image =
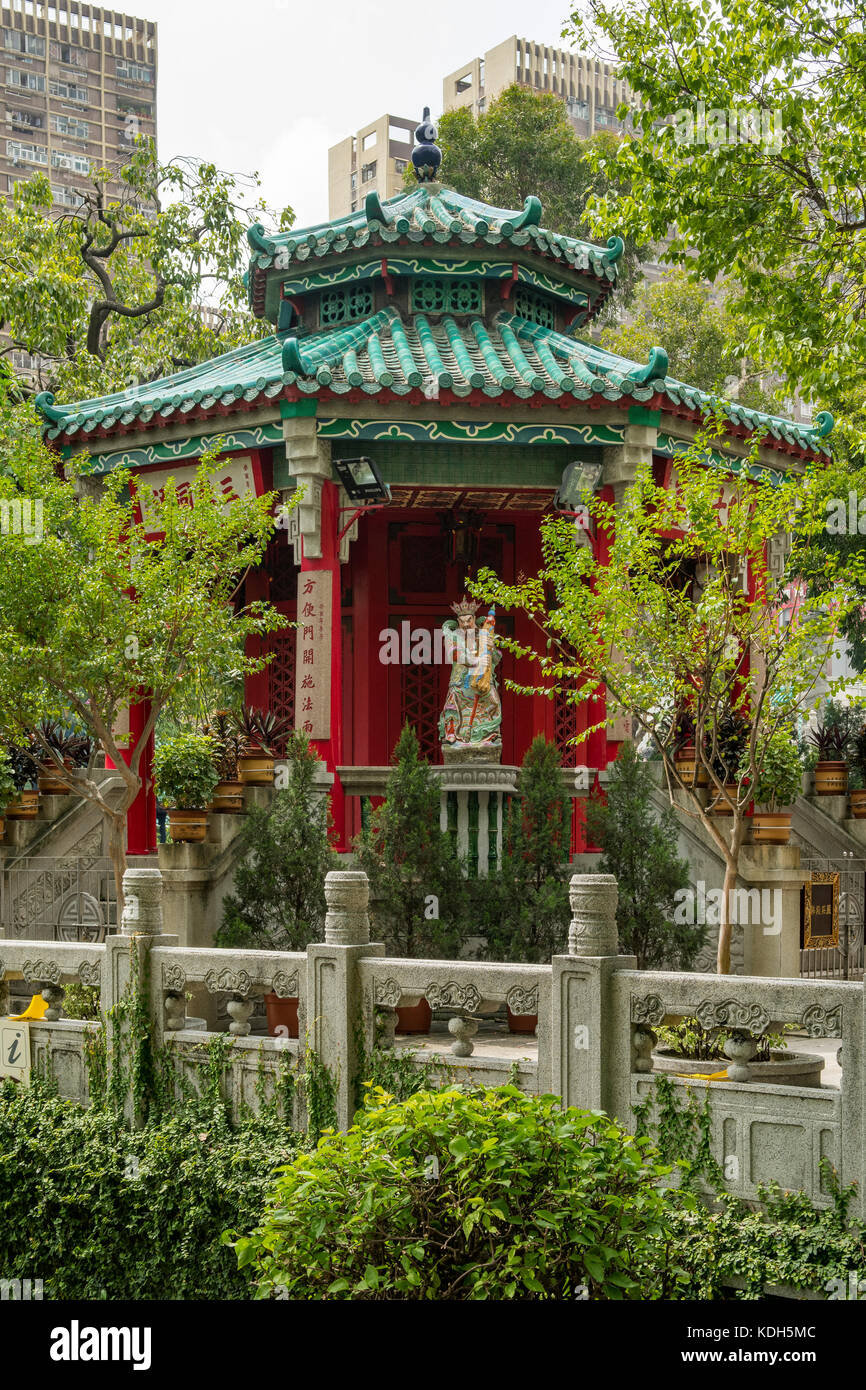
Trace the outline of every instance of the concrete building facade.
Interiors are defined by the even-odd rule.
[[[349,215],[358,210],[369,192],[375,191],[383,201],[402,191],[404,172],[410,160],[417,120],[386,113],[329,149],[329,217],[336,218]]]
[[[576,135],[585,138],[601,129],[620,133],[626,126],[615,116],[619,104],[630,99],[626,82],[616,79],[613,67],[589,56],[555,48],[513,35],[479,57],[475,57],[446,76],[443,81],[443,111],[469,107],[477,117],[504,90],[515,83],[539,92],[549,92],[562,98]]]
[[[10,197],[15,185],[39,172],[49,177],[56,210],[76,207],[93,168],[117,169],[128,157],[138,135],[156,135],[157,27],[153,22],[70,0],[45,5],[34,0],[2,0],[0,7],[0,73],[2,77],[3,125],[0,137],[0,196]],[[12,365],[26,373],[32,366],[25,353],[15,353]]]

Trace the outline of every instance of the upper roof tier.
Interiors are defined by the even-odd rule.
[[[586,298],[583,322],[595,315],[617,282],[617,262],[625,249],[621,237],[611,237],[605,247],[541,228],[542,204],[536,196],[527,197],[522,211],[493,208],[432,182],[428,182],[383,203],[375,192],[368,193],[362,210],[345,217],[308,228],[268,235],[258,223],[247,232],[252,254],[247,280],[250,303],[256,315],[278,323],[284,273],[317,270],[324,284],[330,282],[326,266],[378,249],[383,273],[387,273],[387,256],[401,254],[401,248],[481,252],[499,251],[499,259],[533,264],[562,282],[563,298],[572,298],[575,288]]]

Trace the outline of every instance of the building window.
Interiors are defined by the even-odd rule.
[[[435,278],[415,280],[412,287],[412,307],[415,312],[430,313],[458,313],[462,314],[482,312],[482,296],[481,285],[474,280]]]
[[[25,72],[15,69],[7,69],[6,85],[37,92],[45,93],[45,77],[39,74]]]
[[[516,314],[530,321],[551,329],[555,329],[555,311],[551,302],[533,290],[519,286],[514,289],[513,298],[514,310]]]
[[[40,130],[44,128],[44,114],[21,110],[8,110],[7,115],[7,122],[11,123],[13,129],[25,130],[34,129]]]
[[[52,60],[71,66],[86,68],[87,64],[86,54],[82,50],[70,45],[52,41],[50,45],[50,56]]]
[[[398,174],[402,174],[406,169],[408,164],[408,160],[396,158],[394,161],[395,172]]]
[[[81,194],[74,190],[61,185],[51,184],[52,197],[56,205],[67,207],[77,207],[83,202],[83,198]]]
[[[38,57],[45,57],[45,40],[41,37],[5,28],[3,28],[3,46],[8,50],[31,54]]]
[[[406,145],[412,143],[412,132],[409,128],[397,125],[393,123],[389,123],[389,128],[388,133],[389,141]]]
[[[116,77],[144,83],[153,83],[153,72],[152,68],[117,58],[116,63]]]
[[[47,148],[39,145],[27,144],[13,140],[8,140],[6,144],[7,157],[18,163],[28,163],[47,166],[48,160]]]
[[[371,287],[354,286],[347,289],[324,291],[321,296],[320,305],[320,322],[323,327],[336,325],[362,318],[373,312],[373,292]]]
[[[365,151],[374,146],[377,140],[377,135],[376,131],[372,131],[363,136],[362,141],[362,150]]]
[[[361,182],[366,183],[374,181],[376,176],[377,166],[377,161],[373,161],[361,167]]]
[[[355,171],[351,173],[350,184],[351,189],[354,193],[357,187],[357,172]]]
[[[51,168],[58,168],[85,175],[89,175],[91,171],[91,161],[87,156],[53,150],[51,154]]]
[[[470,89],[472,85],[472,75],[471,70],[455,81],[455,94],[460,95]]]
[[[60,114],[51,114],[51,130],[58,134],[76,139],[85,140],[89,139],[89,124],[77,118]]]
[[[51,80],[49,84],[49,91],[50,95],[66,100],[79,103],[88,103],[88,89],[73,83]]]

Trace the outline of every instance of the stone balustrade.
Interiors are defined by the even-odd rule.
[[[829,1159],[844,1184],[854,1181],[866,1192],[866,1146],[864,1142],[864,987],[854,983],[636,970],[634,958],[618,954],[616,924],[617,884],[609,875],[574,875],[570,891],[572,915],[565,952],[546,965],[394,958],[369,939],[368,882],[359,869],[328,874],[326,938],[301,953],[184,947],[161,930],[159,875],[132,869],[126,885],[122,931],[100,945],[0,939],[0,977],[25,979],[50,1005],[44,1019],[30,1024],[31,1053],[51,1060],[61,1095],[88,1101],[83,1057],[87,1035],[99,1025],[63,1019],[63,989],[72,980],[99,987],[103,1017],[127,991],[136,957],[141,978],[146,976],[153,1037],[193,1076],[208,1042],[220,1031],[231,1039],[228,1071],[231,1101],[255,1105],[262,1068],[274,1075],[289,1055],[292,1067],[302,1073],[312,1052],[332,1075],[339,1125],[352,1122],[363,1055],[394,1044],[397,1009],[425,998],[446,1029],[413,1054],[404,1050],[407,1065],[423,1067],[438,1055],[442,1081],[494,1084],[510,1079],[527,1091],[557,1093],[566,1104],[605,1110],[633,1129],[635,1109],[656,1085],[659,1062],[653,1057],[658,1028],[689,1016],[726,1035],[727,1075],[713,1081],[672,1073],[672,1085],[710,1103],[713,1153],[730,1176],[730,1190],[754,1201],[759,1185],[773,1178],[822,1202],[829,1201],[820,1161]],[[792,1024],[807,1040],[792,1039],[792,1049],[808,1051],[808,1038],[840,1039],[842,1086],[779,1084],[764,1078],[754,1055],[762,1038]],[[536,1033],[521,1056],[478,1054],[484,1021],[504,1004],[517,1016],[537,1015]],[[253,1002],[266,992],[298,999],[299,1039],[251,1034]],[[227,1022],[217,1028],[215,1000],[227,1005]],[[205,1024],[190,1028],[187,1008]]]

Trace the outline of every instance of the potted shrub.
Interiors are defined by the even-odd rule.
[[[29,750],[25,746],[16,744],[8,748],[16,797],[7,804],[5,812],[7,819],[35,819],[38,815],[38,803],[39,795],[37,787],[38,767]]]
[[[847,752],[849,740],[848,730],[843,726],[820,721],[810,737],[817,751],[818,758],[814,770],[814,786],[816,795],[843,795],[847,792],[848,779]]]
[[[236,728],[242,742],[242,746],[238,760],[239,777],[242,783],[250,785],[272,785],[274,778],[274,760],[279,744],[284,742],[291,729],[287,720],[272,713],[245,705],[235,717]]]
[[[850,762],[849,767],[850,809],[852,818],[866,818],[866,724],[862,724],[853,737],[849,749]]]
[[[802,782],[802,768],[799,753],[793,733],[780,727],[768,739],[761,769],[756,783],[752,789],[754,809],[751,819],[752,842],[758,844],[788,844],[790,839],[791,821],[790,808],[800,793]]]
[[[701,1075],[723,1080],[732,1061],[738,1034],[734,1031],[727,1033],[718,1029],[704,1029],[696,1017],[685,1017],[674,1025],[661,1027],[656,1030],[653,1057],[653,1070],[687,1077]],[[757,1049],[749,1063],[750,1082],[762,1081],[777,1085],[820,1087],[824,1060],[820,1055],[789,1052],[784,1034],[763,1034],[757,1041]]]
[[[243,831],[240,856],[232,893],[223,901],[223,921],[215,939],[218,947],[288,951],[303,951],[309,943],[323,939],[327,907],[324,892],[325,875],[340,862],[329,842],[328,799],[314,789],[318,758],[302,733],[291,735],[286,753],[290,776],[288,788],[277,792],[269,808],[253,807]],[[281,997],[272,991],[264,996],[270,1035],[298,1037],[298,997]]]
[[[230,715],[223,710],[214,716],[204,731],[211,739],[214,750],[214,758],[218,779],[210,809],[215,812],[240,814],[244,811],[244,785],[239,776],[238,761],[243,747],[241,737]]]
[[[58,720],[45,720],[38,725],[31,746],[31,750],[38,764],[38,789],[41,795],[66,795],[70,793],[75,772],[88,764],[93,744],[88,737],[66,730]],[[62,765],[62,770],[51,754],[52,752]],[[71,774],[67,778],[64,773]]]
[[[0,841],[4,838],[5,830],[4,811],[8,804],[15,798],[16,792],[11,760],[5,749],[0,748]]]
[[[183,842],[202,842],[206,836],[208,807],[218,780],[211,740],[204,734],[186,733],[166,740],[159,745],[154,753],[153,776],[158,797],[168,808],[169,824],[172,840]]]

